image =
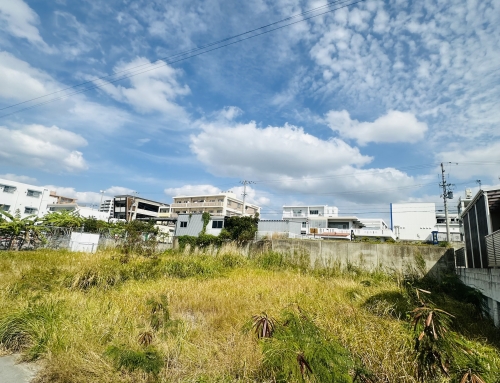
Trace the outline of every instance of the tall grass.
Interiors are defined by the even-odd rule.
[[[397,279],[378,271],[371,273],[352,265],[342,268],[337,264],[326,270],[311,269],[307,254],[282,255],[268,252],[243,256],[245,250],[228,247],[221,250],[208,248],[203,251],[188,249],[181,253],[171,251],[156,257],[130,257],[125,260],[118,252],[100,252],[94,255],[53,251],[0,253],[0,347],[13,352],[22,352],[26,360],[44,359],[44,367],[37,382],[196,382],[313,381],[324,367],[326,375],[336,365],[338,374],[348,380],[353,378],[357,369],[371,373],[375,382],[416,382],[416,368],[413,333],[406,315],[412,307],[410,298]],[[490,363],[489,377],[499,378],[500,357],[490,320],[475,317],[476,324],[468,332],[464,330],[468,306],[440,292],[447,302],[446,310],[456,314],[460,321],[450,330],[458,333],[468,347]],[[273,339],[261,341],[247,328],[252,316],[264,311],[283,325]],[[297,305],[307,314],[307,321],[296,310]],[[299,362],[300,356],[306,360],[312,371]]]

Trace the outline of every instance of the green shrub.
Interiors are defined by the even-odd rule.
[[[128,371],[133,371],[140,370],[146,373],[149,373],[157,375],[164,366],[164,360],[161,354],[157,350],[150,346],[147,347],[143,350],[137,351],[129,349],[125,349],[115,346],[110,346],[106,351],[105,355],[112,359],[117,369],[125,369]]]

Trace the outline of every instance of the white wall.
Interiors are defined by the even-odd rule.
[[[391,214],[392,228],[397,237],[401,240],[419,240],[423,241],[427,240],[432,231],[435,230],[436,222],[436,218],[435,203],[401,203],[399,204],[391,204]]]
[[[25,212],[27,208],[31,208],[36,209],[36,216],[41,217],[47,213],[47,205],[54,203],[58,200],[54,197],[51,197],[48,189],[38,186],[21,183],[4,179],[0,179],[0,205],[9,205],[8,213],[15,214],[16,210],[19,209],[22,218],[23,218],[32,214]],[[38,192],[39,196],[28,196],[28,191]],[[14,192],[7,192],[7,188],[4,186],[15,187]]]

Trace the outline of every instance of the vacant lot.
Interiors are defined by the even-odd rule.
[[[488,319],[481,318],[477,299],[466,291],[459,302],[449,295],[461,288],[452,277],[441,283],[418,280],[418,271],[408,271],[407,275],[368,274],[351,265],[347,269],[309,270],[307,255],[286,257],[273,253],[258,254],[246,260],[229,248],[215,255],[168,253],[153,257],[124,256],[116,252],[102,252],[92,255],[60,251],[0,252],[0,345],[6,352],[22,352],[25,360],[41,360],[43,368],[37,378],[38,382],[201,382],[306,381],[415,382],[419,374],[424,381],[458,381],[466,373],[477,373],[487,382],[500,381],[499,335]],[[426,313],[415,331],[411,323],[412,310],[422,304],[424,300]],[[431,349],[415,351],[415,337],[424,331],[421,344]],[[430,311],[434,312],[433,326],[424,327]],[[431,294],[420,292],[417,297],[415,287],[431,290]],[[455,317],[443,313],[435,308],[443,309]]]

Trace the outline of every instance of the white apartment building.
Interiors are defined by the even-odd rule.
[[[101,212],[100,210],[89,207],[84,206],[80,206],[76,203],[67,203],[51,204],[47,205],[49,213],[50,212],[71,211],[77,213],[82,217],[87,218],[95,218],[99,220],[106,221],[110,218],[108,212]]]
[[[41,217],[46,214],[48,210],[47,205],[58,202],[55,193],[43,187],[31,185],[5,179],[0,179],[0,209],[14,215],[18,209],[22,219],[23,218],[31,215],[35,215]]]
[[[391,204],[391,227],[397,238],[401,240],[422,241],[428,241],[432,240],[432,232],[437,230],[439,241],[446,241],[446,226],[445,213],[436,213],[435,203],[399,203],[397,204]],[[461,241],[462,237],[458,215],[449,213],[448,215],[451,241]]]
[[[243,209],[243,201],[236,197],[234,193],[230,191],[215,194],[211,194],[191,196],[175,196],[171,205],[171,212],[174,214],[197,214],[207,212],[214,216],[253,216],[257,213],[260,213],[260,207],[256,205],[245,202],[245,209]]]
[[[394,238],[393,232],[389,229],[387,224],[381,219],[360,219],[355,216],[339,216],[339,212],[337,207],[325,205],[311,205],[307,206],[283,206],[282,220],[301,222],[301,235],[312,236],[327,239],[350,239],[352,234],[357,237],[371,237]]]
[[[101,203],[99,208],[99,212],[107,213],[109,219],[110,218],[114,218],[114,199],[106,199]]]

